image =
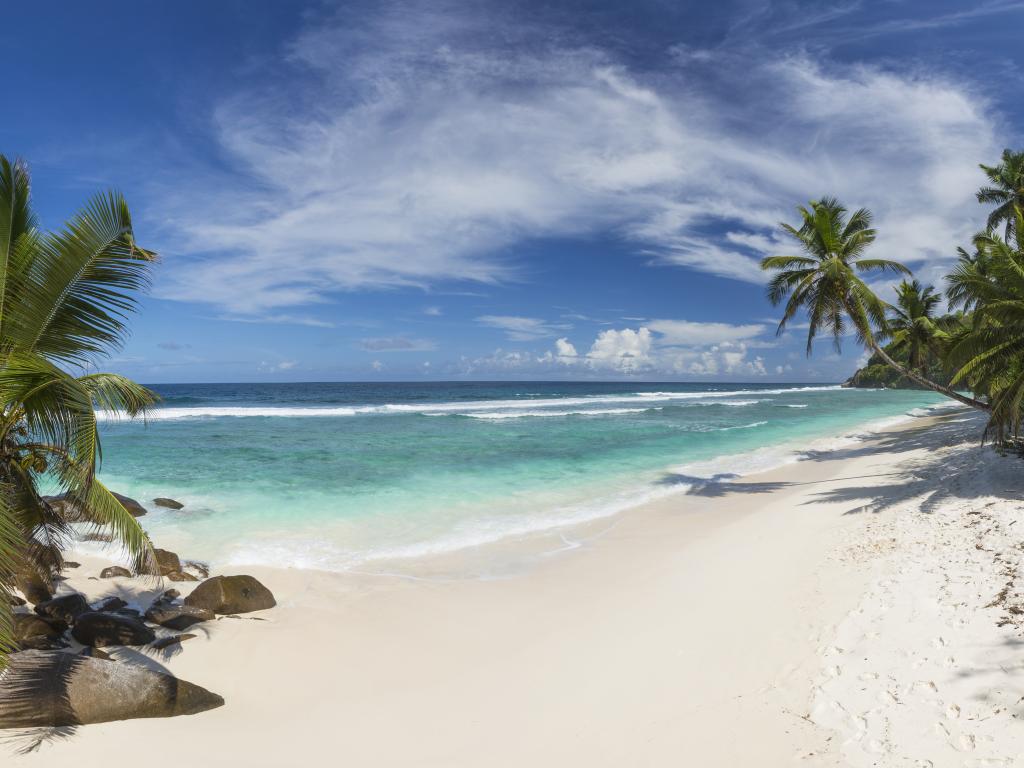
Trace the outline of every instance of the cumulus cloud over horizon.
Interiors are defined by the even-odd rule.
[[[750,356],[750,350],[770,343],[757,339],[764,331],[764,325],[731,325],[723,323],[704,323],[681,320],[656,320],[635,328],[601,329],[584,353],[566,337],[557,338],[552,348],[539,355],[520,350],[496,350],[492,354],[462,361],[457,371],[463,374],[496,371],[538,375],[562,371],[600,375],[613,374],[627,376],[659,375],[674,376],[768,376],[763,356]],[[780,369],[775,371],[778,376],[786,371]]]
[[[611,51],[562,29],[541,28],[511,15],[487,18],[453,6],[381,6],[375,14],[329,19],[299,33],[272,68],[301,74],[301,85],[268,76],[266,83],[221,100],[213,113],[214,138],[231,172],[212,174],[189,187],[188,197],[168,198],[167,237],[173,252],[159,296],[208,303],[237,315],[257,315],[328,301],[339,292],[470,282],[486,284],[528,279],[510,248],[537,238],[606,235],[622,238],[638,255],[636,269],[676,266],[753,284],[763,281],[757,258],[790,248],[777,237],[776,222],[793,217],[793,206],[825,193],[874,209],[880,234],[876,254],[922,264],[927,278],[977,226],[977,163],[993,159],[1000,149],[991,106],[970,84],[939,76],[864,66],[837,67],[804,54],[758,58],[747,51],[664,51],[665,65],[652,72],[632,66]],[[539,338],[559,329],[514,329],[504,326],[509,338]],[[720,359],[748,338],[717,338]],[[633,360],[644,358],[640,339]]]

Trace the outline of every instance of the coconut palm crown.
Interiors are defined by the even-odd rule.
[[[1018,439],[1024,415],[1024,212],[1016,207],[1011,239],[1006,239],[995,233],[975,240],[981,257],[969,260],[961,256],[961,262],[947,278],[949,295],[955,295],[974,308],[971,325],[948,350],[946,363],[955,372],[953,383],[966,382],[976,391],[986,394],[993,405],[987,432],[998,440]]]
[[[778,329],[779,334],[802,309],[808,319],[807,355],[812,353],[814,339],[823,331],[832,336],[835,348],[840,350],[842,337],[849,331],[902,375],[920,385],[977,408],[988,410],[988,405],[929,380],[897,363],[882,347],[876,337],[876,328],[886,334],[888,305],[873,292],[860,275],[893,273],[910,274],[905,266],[895,261],[863,256],[876,237],[869,210],[862,208],[849,215],[846,208],[833,198],[826,198],[798,208],[802,221],[798,227],[783,223],[781,228],[800,245],[801,254],[766,257],[761,264],[762,269],[775,273],[768,283],[767,296],[773,305],[786,304]]]
[[[153,552],[147,534],[95,475],[102,459],[96,408],[137,416],[156,400],[155,393],[117,374],[83,372],[104,355],[116,349],[126,334],[126,316],[135,306],[135,294],[146,286],[155,254],[135,245],[129,208],[120,193],[98,193],[57,232],[41,232],[31,205],[29,173],[25,164],[0,155],[0,671],[13,644],[11,604],[12,589],[30,583],[50,582],[61,567],[61,552],[73,522],[107,529],[135,559],[137,570],[149,570]],[[50,505],[40,492],[43,485],[65,494],[66,504]]]
[[[942,295],[931,286],[924,286],[916,279],[909,282],[904,280],[896,289],[897,301],[895,306],[890,307],[885,334],[891,341],[889,348],[895,355],[907,357],[909,369],[922,373],[928,364],[940,356],[946,333],[935,316],[942,302]]]
[[[1004,149],[999,165],[991,166],[979,165],[991,184],[980,188],[977,193],[977,198],[980,203],[997,205],[989,214],[987,221],[987,228],[990,233],[998,228],[1001,223],[1005,223],[1005,239],[1010,240],[1016,224],[1015,207],[1024,207],[1024,151],[1020,152]]]

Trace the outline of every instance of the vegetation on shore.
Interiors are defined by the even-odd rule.
[[[960,247],[956,266],[948,275],[945,296],[952,314],[935,316],[943,300],[934,288],[909,279],[910,270],[897,261],[864,256],[876,234],[867,208],[850,214],[835,198],[826,198],[799,208],[802,220],[798,226],[780,225],[800,246],[800,254],[764,258],[762,268],[773,273],[766,292],[773,305],[786,304],[778,330],[780,334],[801,310],[807,315],[807,355],[812,353],[814,339],[823,332],[831,336],[837,351],[848,332],[873,353],[867,367],[854,374],[853,385],[914,386],[929,389],[990,414],[986,434],[1001,442],[1017,442],[1024,404],[1024,152],[1005,151],[998,166],[980,166],[990,183],[977,192],[979,203],[996,205],[986,219],[986,230],[975,235],[972,252]],[[864,279],[888,273],[906,276],[896,290],[896,304],[885,303]]]
[[[126,316],[134,307],[136,293],[147,285],[149,269],[157,256],[135,244],[129,208],[120,193],[98,193],[57,232],[41,232],[31,204],[29,175],[25,164],[0,156],[0,672],[13,645],[12,589],[49,588],[62,567],[61,552],[67,542],[72,521],[106,529],[134,558],[139,572],[152,569],[152,545],[141,525],[95,476],[102,456],[95,407],[136,416],[157,400],[155,393],[117,374],[88,372],[97,358],[116,349],[126,332]],[[51,504],[39,492],[42,479],[55,483],[64,495],[64,504]]]

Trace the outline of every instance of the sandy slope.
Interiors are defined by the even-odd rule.
[[[281,605],[253,619],[220,619],[172,655],[123,651],[122,657],[159,665],[225,696],[228,706],[199,716],[83,727],[69,733],[8,734],[8,750],[33,750],[3,764],[100,766],[144,757],[147,765],[285,766],[306,763],[359,766],[838,766],[984,766],[1021,753],[1019,672],[1014,584],[993,607],[986,607],[1015,575],[1018,550],[1011,533],[1020,463],[977,450],[978,420],[961,416],[935,421],[922,419],[867,442],[730,484],[713,484],[583,529],[432,561],[390,564],[390,575],[250,570],[273,589]],[[68,583],[97,597],[137,583],[90,580],[102,564],[88,560]]]
[[[859,606],[849,613],[824,653],[825,667],[813,694],[813,719],[840,732],[842,752],[851,766],[1010,766],[1024,764],[1024,635],[1024,507],[1023,460],[998,457],[986,450],[982,463],[974,447],[949,446],[900,466],[908,478],[890,492],[874,494],[863,512],[865,527],[838,557],[851,563],[872,562],[873,579]],[[843,489],[842,496],[860,496],[856,489]]]

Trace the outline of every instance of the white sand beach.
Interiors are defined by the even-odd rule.
[[[87,726],[67,731],[6,733],[4,766],[115,765],[142,759],[146,765],[289,766],[306,764],[360,766],[758,766],[1010,766],[1024,763],[1024,695],[1020,537],[1014,534],[1021,506],[1020,459],[978,448],[982,422],[973,414],[958,412],[898,425],[862,442],[730,483],[709,484],[582,528],[437,560],[407,561],[362,574],[246,569],[273,590],[279,603],[273,610],[206,623],[175,652],[113,651],[115,657],[156,665],[224,696],[227,705],[200,715]],[[94,598],[127,591],[144,606],[168,583],[138,596],[140,580],[92,580],[106,561],[72,555],[82,563],[65,584]],[[510,564],[480,577],[483,562]]]

